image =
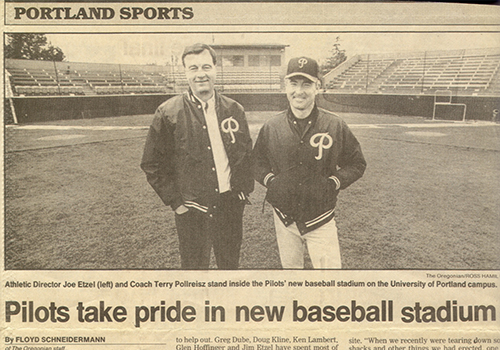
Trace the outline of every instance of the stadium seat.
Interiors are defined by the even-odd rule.
[[[500,60],[500,54],[478,54],[474,51],[469,58],[465,53],[459,56],[443,51],[423,55],[417,52],[414,57],[386,57],[382,60],[372,55],[369,62],[365,58],[357,60],[353,57],[351,65],[327,83],[327,88],[331,90],[341,90],[357,92],[362,90],[371,91],[397,92],[406,93],[413,91],[419,91],[430,94],[439,89],[452,89],[456,91],[473,91],[487,93],[497,87],[491,82],[499,80]]]

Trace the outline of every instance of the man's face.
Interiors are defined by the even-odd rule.
[[[306,110],[314,104],[315,98],[318,92],[318,87],[317,83],[310,80],[304,77],[300,76],[295,76],[286,80],[286,92],[288,100],[291,106],[296,109],[301,110]]]
[[[185,73],[190,87],[195,96],[205,101],[206,101],[212,97],[214,91],[214,87],[216,79],[216,67],[214,66],[212,56],[208,50],[204,50],[199,54],[190,54],[184,57]]]

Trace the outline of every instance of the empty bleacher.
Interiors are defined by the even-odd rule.
[[[44,68],[20,68],[12,67],[7,69],[10,74],[10,81],[15,95],[82,95],[83,91],[82,86],[73,82],[62,75],[56,75],[54,70],[48,70]]]
[[[179,67],[159,66],[123,65],[101,64],[89,64],[66,62],[55,62],[18,60],[6,59],[6,68],[10,75],[10,82],[15,96],[57,96],[139,94],[161,94],[184,91],[188,85],[183,71]],[[221,91],[238,92],[276,92],[281,91],[281,79],[279,69],[256,70],[245,67],[237,70],[219,69],[216,85]]]
[[[219,71],[217,75],[216,86],[219,91],[232,92],[278,92],[282,90],[281,78],[279,70],[272,71],[266,70],[264,71],[254,70],[243,69],[236,71]],[[185,90],[188,86],[185,76],[183,72],[177,72],[172,75],[172,78],[175,83],[176,89],[178,91]]]
[[[9,73],[11,86],[15,96],[55,96],[123,94],[151,94],[171,92],[172,88],[167,85],[169,80],[165,73],[142,70],[140,66],[131,66],[88,64],[79,63],[18,60],[6,59],[6,69]],[[159,69],[167,69],[163,67]]]
[[[450,51],[423,52],[389,55],[360,55],[352,58],[325,76],[326,88],[331,91],[361,93],[416,94],[433,94],[439,90],[449,90],[462,95],[498,95],[500,91],[500,48],[493,49]]]

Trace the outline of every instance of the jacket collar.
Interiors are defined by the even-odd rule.
[[[310,114],[305,118],[301,120],[303,120],[307,121],[307,124],[304,130],[301,131],[297,125],[296,126],[298,118],[296,118],[291,109],[289,105],[288,109],[287,114],[287,119],[291,128],[300,138],[300,139],[304,138],[304,137],[311,128],[311,127],[315,125],[317,118],[318,120],[319,111],[316,104],[315,104]]]
[[[194,94],[190,88],[186,93],[189,100],[195,104],[204,106],[206,103],[202,101],[197,97]],[[216,107],[218,104],[218,94],[217,90],[214,89],[214,94],[210,100],[208,101],[215,101]]]
[[[305,119],[309,120],[313,122],[317,119],[319,113],[317,105],[315,104],[311,112]],[[289,120],[293,122],[293,121],[297,119],[293,113],[291,108],[289,105],[287,112],[287,116]]]

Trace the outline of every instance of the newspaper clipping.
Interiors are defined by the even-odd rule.
[[[3,63],[3,228],[0,296],[1,348],[7,350],[153,349],[197,350],[499,350],[500,191],[497,178],[500,167],[500,6],[441,3],[338,2],[46,2],[8,1],[2,4]]]

